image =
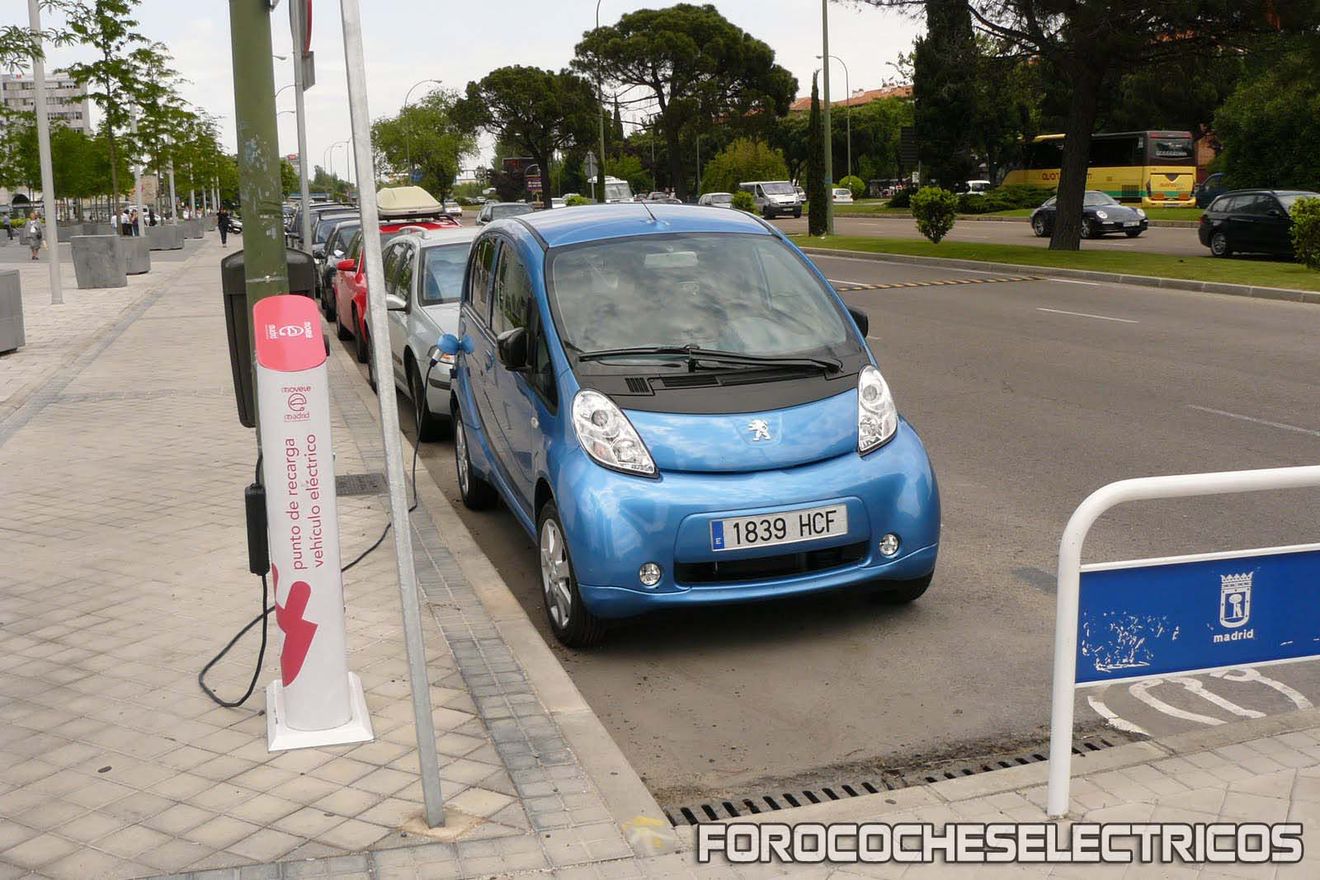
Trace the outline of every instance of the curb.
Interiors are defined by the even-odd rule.
[[[451,503],[428,472],[417,480],[417,492],[453,557],[539,699],[555,722],[637,856],[650,857],[687,849],[685,840],[675,833],[663,811],[533,624],[493,564],[478,546]],[[354,390],[379,427],[379,404],[365,382],[354,382]],[[350,358],[341,346],[332,346],[333,357]],[[402,437],[406,458],[411,458],[411,443],[406,435]],[[357,363],[349,364],[355,374]]]
[[[1102,283],[1131,285],[1234,296],[1308,303],[1320,303],[1320,291],[1314,291],[1168,278],[1153,276],[1131,275],[1025,264],[1017,264],[858,251],[843,249],[812,247],[802,247],[803,251],[811,256],[840,257],[935,267],[1012,272],[1023,274],[1042,274],[1052,277],[1083,280]]]

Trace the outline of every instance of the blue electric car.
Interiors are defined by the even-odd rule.
[[[936,479],[922,442],[902,417],[866,343],[867,315],[849,311],[819,271],[779,231],[747,213],[710,208],[641,204],[575,207],[493,222],[475,240],[468,263],[457,336],[444,337],[440,348],[454,354],[456,473],[465,505],[483,509],[500,497],[538,543],[547,617],[558,640],[571,647],[587,646],[602,637],[606,621],[665,607],[758,600],[832,589],[876,589],[896,601],[911,601],[927,590],[937,561],[941,509]]]

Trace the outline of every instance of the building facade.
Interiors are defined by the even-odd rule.
[[[90,104],[85,87],[65,77],[47,76],[46,91],[48,115],[52,122],[91,134]],[[9,111],[32,113],[35,106],[35,90],[33,78],[29,75],[15,75],[0,73],[0,102]]]

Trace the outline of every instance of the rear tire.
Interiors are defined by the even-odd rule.
[[[1080,238],[1090,240],[1098,237],[1098,233],[1093,221],[1087,218],[1083,218],[1081,225]]]
[[[467,508],[473,510],[485,510],[493,506],[497,498],[494,488],[477,474],[472,466],[465,428],[461,411],[456,408],[453,413],[453,419],[455,435],[455,459],[458,484],[462,501]]]
[[[1215,231],[1211,237],[1209,245],[1212,256],[1219,257],[1227,257],[1231,256],[1233,252],[1226,235],[1223,231]]]
[[[927,590],[932,582],[933,572],[923,577],[914,580],[880,582],[875,586],[874,597],[876,601],[885,604],[897,605],[910,603],[921,597]]]
[[[367,363],[369,360],[369,352],[368,341],[366,338],[366,333],[361,330],[361,326],[355,308],[351,314],[352,324],[352,331],[356,341],[355,353],[358,363]]]
[[[586,648],[600,643],[606,632],[605,624],[587,609],[580,593],[556,507],[552,501],[548,501],[543,507],[538,517],[538,546],[544,602],[548,622],[557,640],[568,648]]]
[[[1050,233],[1044,217],[1039,215],[1032,218],[1031,223],[1032,229],[1036,237],[1045,237]]]
[[[339,340],[346,341],[352,338],[352,335],[342,322],[340,315],[336,313],[334,318],[336,329],[336,335]]]

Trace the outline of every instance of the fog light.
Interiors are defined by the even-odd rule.
[[[892,557],[898,553],[900,545],[900,538],[895,534],[891,533],[887,533],[881,539],[878,546],[879,552],[886,557]]]
[[[639,579],[643,585],[649,588],[654,587],[660,582],[662,571],[660,566],[653,562],[648,562],[641,566],[639,570]]]

